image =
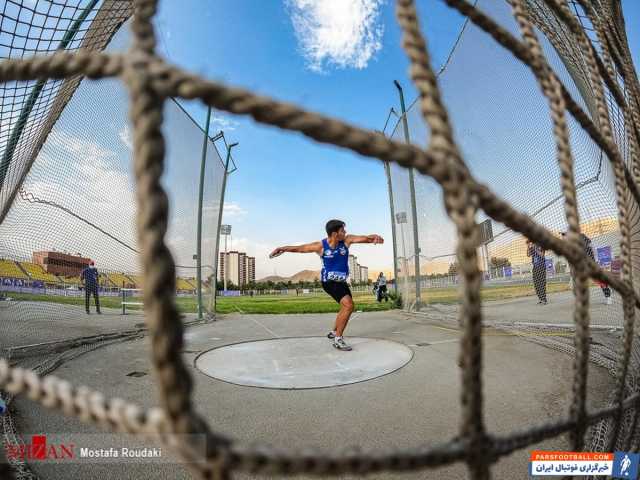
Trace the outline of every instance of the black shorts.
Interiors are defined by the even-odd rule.
[[[327,282],[323,282],[322,286],[325,292],[331,296],[336,302],[340,303],[341,299],[345,296],[352,296],[350,289],[347,283],[343,282],[329,281]]]

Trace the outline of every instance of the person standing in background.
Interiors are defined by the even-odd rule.
[[[377,302],[381,302],[383,298],[388,302],[387,287],[387,282],[383,272],[380,272],[379,276],[376,281],[377,285]]]
[[[543,305],[547,305],[546,288],[546,268],[545,249],[540,246],[535,244],[529,240],[527,240],[527,256],[531,257],[532,263],[532,272],[534,288],[539,299],[539,304]]]
[[[80,277],[83,282],[85,290],[85,303],[86,313],[90,315],[90,309],[89,305],[90,299],[90,294],[94,296],[97,314],[101,314],[99,301],[98,284],[99,274],[95,265],[94,261],[91,261],[88,267],[83,270]]]
[[[590,259],[597,263],[594,252],[591,239],[582,232],[580,235],[580,240],[584,251]],[[611,294],[611,290],[607,283],[596,280],[595,281],[601,289],[603,293],[604,297],[604,304],[611,305],[612,301]],[[566,236],[566,232],[562,232],[562,236],[565,237]]]

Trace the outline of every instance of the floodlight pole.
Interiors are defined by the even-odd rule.
[[[197,291],[198,313],[198,319],[202,319],[203,308],[202,307],[202,221],[203,195],[205,172],[207,148],[209,139],[209,131],[211,115],[211,107],[208,107],[207,114],[202,151],[199,187],[198,209],[197,224]]]
[[[409,168],[409,179],[411,207],[413,226],[415,265],[416,299],[416,308],[420,308],[421,302],[420,283],[420,250],[418,238],[418,225],[414,176],[413,168]],[[410,144],[410,139],[409,134],[403,90],[398,81],[394,79],[394,83],[399,93],[401,108],[402,120],[405,140],[407,144]]]

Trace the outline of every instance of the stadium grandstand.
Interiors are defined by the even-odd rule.
[[[134,281],[127,275],[123,273],[110,272],[106,273],[108,280],[112,285],[116,287],[131,288],[137,288]]]
[[[55,275],[51,274],[44,270],[42,266],[34,263],[28,262],[17,262],[17,265],[28,275],[29,279],[34,280],[39,280],[48,283],[60,283],[60,279]]]
[[[28,278],[26,274],[21,270],[16,262],[12,260],[4,259],[0,259],[0,276],[3,279],[7,278],[10,279],[22,279],[27,280]]]
[[[178,291],[193,291],[196,289],[195,284],[192,284],[192,282],[188,280],[190,279],[177,278],[176,283],[176,287]],[[194,282],[196,281],[192,279],[193,283]]]
[[[77,255],[72,255],[56,252],[33,252],[32,261],[14,258],[0,259],[0,286],[37,287],[51,287],[56,288],[81,287],[83,283],[80,277],[81,270],[89,264],[91,260]],[[128,272],[116,272],[105,269],[99,269],[99,286],[105,289],[126,288],[143,289],[142,275]],[[184,278],[176,277],[176,291],[182,293],[195,293],[196,287],[196,282],[194,278]]]
[[[142,289],[144,284],[143,280],[142,275],[134,274],[129,274],[131,275],[127,275],[131,280],[134,286],[134,287],[131,288],[137,288]]]

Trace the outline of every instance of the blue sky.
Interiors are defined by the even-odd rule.
[[[394,15],[394,3],[388,0],[360,0],[363,9],[343,12],[313,9],[311,0],[290,0],[259,2],[255,0],[218,0],[215,5],[199,0],[186,0],[181,2],[161,1],[157,22],[160,52],[172,62],[204,76],[300,105],[309,110],[328,114],[366,128],[381,129],[391,106],[398,108],[398,97],[392,81],[397,78],[404,87],[408,104],[415,98],[415,91],[408,77],[408,62],[400,44],[401,34]],[[391,268],[392,256],[386,182],[381,163],[329,146],[319,145],[299,135],[259,125],[246,118],[215,113],[211,132],[223,128],[229,140],[241,142],[234,152],[239,169],[230,178],[224,222],[233,224],[233,245],[257,257],[257,278],[272,274],[289,275],[304,268],[317,269],[319,264],[315,256],[291,255],[268,261],[266,254],[276,246],[321,239],[325,220],[336,217],[346,220],[348,231],[355,233],[380,233],[389,241],[383,246],[356,246],[354,251],[361,263],[375,270]],[[435,66],[443,65],[464,20],[438,0],[418,1],[423,31],[427,34]],[[640,7],[637,1],[623,0],[630,45],[640,45]],[[205,109],[194,101],[184,105],[200,123],[204,124]],[[297,3],[316,16],[300,17]],[[326,29],[314,29],[312,20],[325,20]],[[345,18],[361,19],[353,27]],[[343,8],[351,2],[336,0]],[[640,63],[637,49],[634,63]],[[492,179],[489,168],[486,181]]]

